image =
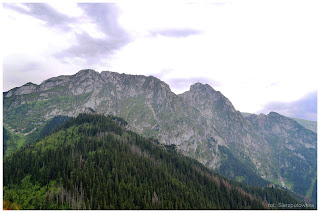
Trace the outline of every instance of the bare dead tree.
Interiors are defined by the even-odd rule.
[[[154,192],[152,196],[152,205],[159,204],[160,204],[160,200],[157,195],[155,191]]]

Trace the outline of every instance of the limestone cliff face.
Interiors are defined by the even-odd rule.
[[[294,121],[276,113],[271,113],[267,115],[251,115],[245,118],[241,114],[224,95],[209,86],[198,83],[191,86],[190,90],[180,95],[174,94],[166,83],[152,76],[130,75],[106,71],[99,73],[93,70],[82,70],[71,76],[61,76],[49,79],[38,85],[29,83],[4,93],[4,123],[12,129],[25,133],[31,132],[56,115],[75,116],[89,108],[101,114],[111,114],[124,118],[133,130],[146,136],[157,138],[162,144],[176,144],[181,152],[198,160],[210,168],[214,169],[220,166],[223,157],[219,150],[219,146],[227,147],[240,162],[245,165],[252,165],[254,173],[273,182],[296,191],[305,196],[312,192],[316,176],[316,134],[304,128]],[[299,183],[303,181],[312,182],[300,188]],[[233,171],[234,176],[237,177],[237,171]],[[295,173],[299,178],[294,178]]]
[[[271,150],[264,139],[255,133],[250,123],[243,117],[239,111],[236,111],[231,102],[220,92],[215,90],[210,86],[197,83],[190,87],[190,90],[180,95],[183,100],[199,110],[200,114],[207,119],[207,123],[213,127],[226,142],[226,146],[239,158],[245,158],[249,157],[250,160],[260,172],[262,176],[267,176],[269,172],[270,164],[269,158],[271,154]]]

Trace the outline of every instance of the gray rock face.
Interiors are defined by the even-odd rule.
[[[37,89],[37,85],[30,82],[26,84],[21,87],[15,88],[11,90],[4,96],[9,97],[13,95],[18,95],[29,94],[35,92]]]
[[[275,137],[279,140],[285,142],[280,145],[284,146],[286,144],[290,144],[295,145],[294,150],[300,149],[301,147],[316,148],[317,146],[317,134],[303,127],[295,121],[291,119],[281,115],[275,112],[271,112],[267,115],[258,115],[260,116],[252,115],[246,118],[253,124],[254,128],[261,136],[266,137]]]
[[[263,139],[265,139],[273,151],[271,156],[273,168],[273,172],[269,178],[277,178],[283,186],[291,189],[307,197],[312,198],[311,194],[316,181],[317,167],[317,134],[310,130],[305,128],[293,120],[274,112],[271,112],[267,115],[251,115],[247,117],[254,128],[254,131],[258,133]]]
[[[198,160],[212,169],[218,168],[221,162],[221,158],[218,145],[226,147],[242,162],[254,165],[257,174],[273,182],[289,188],[298,183],[291,175],[285,169],[296,168],[289,171],[295,172],[302,166],[309,164],[316,165],[316,158],[312,155],[316,147],[316,134],[312,133],[290,119],[275,113],[267,115],[251,115],[245,118],[235,109],[230,101],[220,93],[209,86],[198,83],[191,86],[190,90],[180,95],[174,94],[166,83],[152,76],[129,75],[106,71],[99,73],[92,70],[82,70],[71,76],[61,76],[49,79],[38,85],[30,83],[4,93],[4,123],[11,128],[26,134],[38,127],[47,120],[57,115],[75,116],[89,108],[101,114],[111,114],[124,118],[134,130],[148,137],[154,137],[164,144],[176,144],[181,152]],[[301,159],[302,164],[295,164],[294,157]],[[307,190],[293,189],[305,195]],[[309,175],[314,178],[314,168]],[[301,178],[304,174],[299,174]]]
[[[215,91],[212,87],[206,84],[196,83],[190,87],[190,90],[180,95],[184,101],[190,104],[197,109],[198,109],[202,116],[206,118],[209,125],[213,127],[226,142],[226,146],[238,157],[249,156],[251,162],[253,162],[257,169],[261,170],[261,175],[266,177],[269,167],[270,169],[269,158],[271,149],[263,139],[253,131],[253,128],[249,122],[243,117],[239,111],[236,111],[231,102],[223,95],[219,91]],[[263,168],[259,167],[263,166]]]
[[[195,109],[191,105],[185,104],[182,99],[172,92],[167,84],[152,76],[131,75],[121,74],[106,71],[99,73],[92,70],[83,70],[72,76],[61,76],[49,79],[33,87],[32,95],[29,88],[24,86],[15,90],[4,94],[4,108],[6,115],[4,120],[10,126],[23,132],[27,132],[31,125],[33,130],[39,124],[57,115],[75,116],[89,107],[102,114],[111,114],[122,117],[127,120],[134,130],[147,136],[158,138],[161,143],[166,144],[176,144],[181,151],[188,155],[195,157],[196,149],[201,146],[205,153],[196,157],[201,162],[213,168],[218,167],[219,156],[215,154],[217,151],[218,144],[225,144],[224,140],[220,137],[216,131],[206,124],[205,118]],[[26,113],[24,122],[19,122],[20,117],[15,114],[16,108],[22,108]],[[27,108],[31,105],[37,105],[39,109],[35,111],[33,107]],[[215,138],[214,143],[210,138]]]

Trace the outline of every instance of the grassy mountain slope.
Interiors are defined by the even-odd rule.
[[[172,209],[259,209],[269,208],[266,203],[286,202],[291,204],[299,202],[282,190],[258,187],[248,187],[228,180],[212,172],[196,161],[177,153],[174,145],[165,147],[154,141],[146,139],[135,133],[124,129],[108,118],[98,115],[81,114],[76,118],[68,121],[54,132],[37,143],[20,148],[19,150],[4,158],[4,201],[17,205],[21,209]]]
[[[19,133],[11,132],[9,128],[4,125],[3,128],[3,154],[4,156],[9,154],[15,151],[25,144],[26,138],[25,140],[25,136]]]
[[[41,125],[31,133],[27,135],[11,131],[9,128],[4,125],[3,128],[3,155],[5,156],[15,151],[24,145],[28,144],[32,144],[38,140],[42,139],[47,135],[51,133],[54,129],[61,125],[71,117],[63,116],[55,116],[55,117],[46,122]]]

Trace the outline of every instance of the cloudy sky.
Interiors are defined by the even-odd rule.
[[[3,90],[5,91],[28,82],[39,83],[50,77],[73,74],[82,69],[90,68],[100,72],[106,70],[130,74],[154,75],[167,83],[176,94],[189,90],[190,85],[198,82],[210,84],[214,89],[222,92],[234,105],[237,110],[254,113],[266,113],[276,111],[287,116],[317,120],[317,90],[319,79],[317,74],[320,70],[320,10],[319,1],[304,0],[298,1],[246,1],[236,0],[234,1],[199,1],[199,3],[151,3],[135,1],[116,4],[110,3],[88,4],[64,3],[25,3],[3,3]]]

